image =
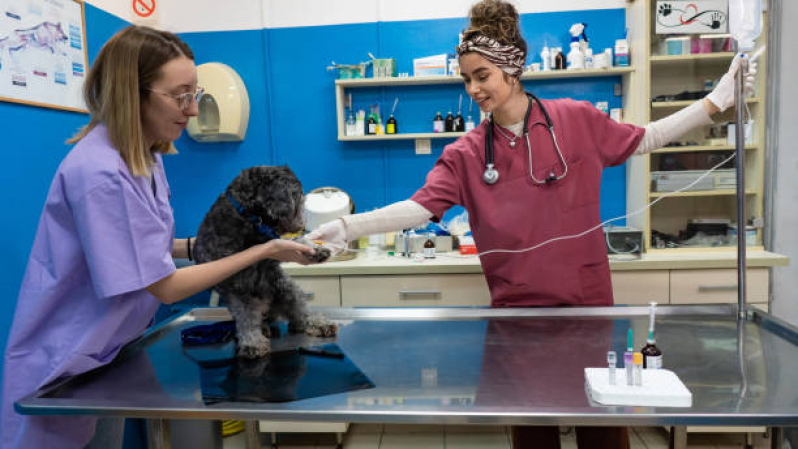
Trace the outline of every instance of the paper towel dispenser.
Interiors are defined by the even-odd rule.
[[[190,137],[199,142],[243,141],[247,130],[249,115],[249,102],[247,90],[242,80],[235,70],[222,63],[207,63],[197,66],[198,84],[206,89],[199,102],[199,116],[190,118],[186,129]]]

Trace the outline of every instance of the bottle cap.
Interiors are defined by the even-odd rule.
[[[634,356],[633,363],[637,365],[642,365],[643,361],[643,357],[641,353],[634,353],[633,358]]]

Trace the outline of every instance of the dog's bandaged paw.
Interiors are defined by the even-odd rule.
[[[316,337],[332,337],[336,335],[338,330],[338,325],[330,321],[321,315],[317,314],[313,314],[308,317],[304,332],[308,335]]]

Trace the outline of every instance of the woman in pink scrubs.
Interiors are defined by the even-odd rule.
[[[21,289],[5,355],[2,413],[2,448],[59,448],[110,447],[107,439],[92,441],[97,421],[96,417],[22,416],[13,411],[14,402],[40,388],[109,363],[123,346],[141,335],[150,324],[160,303],[174,303],[210,287],[263,258],[308,263],[303,255],[315,250],[289,241],[273,240],[211,263],[176,269],[172,257],[190,257],[188,239],[174,240],[174,223],[168,186],[161,155],[175,153],[172,142],[180,136],[190,117],[198,115],[197,101],[201,95],[191,49],[174,34],[132,25],[118,33],[105,44],[94,62],[85,84],[85,101],[91,113],[91,122],[72,140],[78,142],[63,161],[55,174],[43,209]],[[117,447],[121,445],[121,420],[101,420],[115,430],[108,432]]]
[[[520,80],[527,54],[526,43],[521,35],[518,14],[512,5],[500,0],[484,0],[471,7],[470,23],[457,50],[466,91],[491,118],[447,147],[427,177],[426,184],[409,199],[369,213],[347,216],[323,225],[308,238],[324,240],[342,249],[347,241],[363,235],[412,228],[429,220],[438,221],[452,205],[461,205],[468,211],[471,230],[480,253],[501,249],[518,251],[529,248],[556,237],[579,234],[599,224],[599,191],[603,168],[619,165],[634,154],[644,154],[661,147],[694,128],[712,123],[710,116],[734,104],[734,78],[741,61],[736,57],[714,91],[702,100],[670,116],[644,127],[617,123],[588,103],[569,99],[534,101],[525,93]],[[493,252],[479,256],[495,307],[566,306],[607,306],[613,304],[609,264],[601,228],[579,238],[559,240],[527,252]],[[601,438],[579,437],[581,447],[593,440],[594,447],[627,447],[628,437],[625,428],[600,429]],[[522,428],[514,428],[514,445],[522,448],[526,441],[547,441],[541,434],[556,432],[556,428]],[[499,175],[495,183],[488,183],[482,176],[493,175],[486,159],[486,134],[490,132],[494,153],[493,167]],[[752,87],[755,65],[750,63],[746,79],[747,88]],[[547,113],[554,130],[549,132]],[[556,433],[548,441],[559,441]]]

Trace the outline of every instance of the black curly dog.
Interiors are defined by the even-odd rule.
[[[197,233],[193,254],[198,264],[222,258],[276,238],[285,233],[301,231],[304,227],[303,210],[304,196],[301,183],[287,166],[258,166],[243,170],[219,197],[206,215]],[[264,324],[280,318],[288,319],[289,332],[303,332],[315,336],[334,336],[338,327],[321,317],[310,315],[300,287],[281,269],[279,261],[266,259],[247,268],[218,284],[215,288],[228,303],[230,312],[236,323],[237,353],[239,357],[254,358],[270,354],[269,329]],[[308,258],[318,262],[325,260],[330,256],[330,250],[316,246],[316,253]]]

